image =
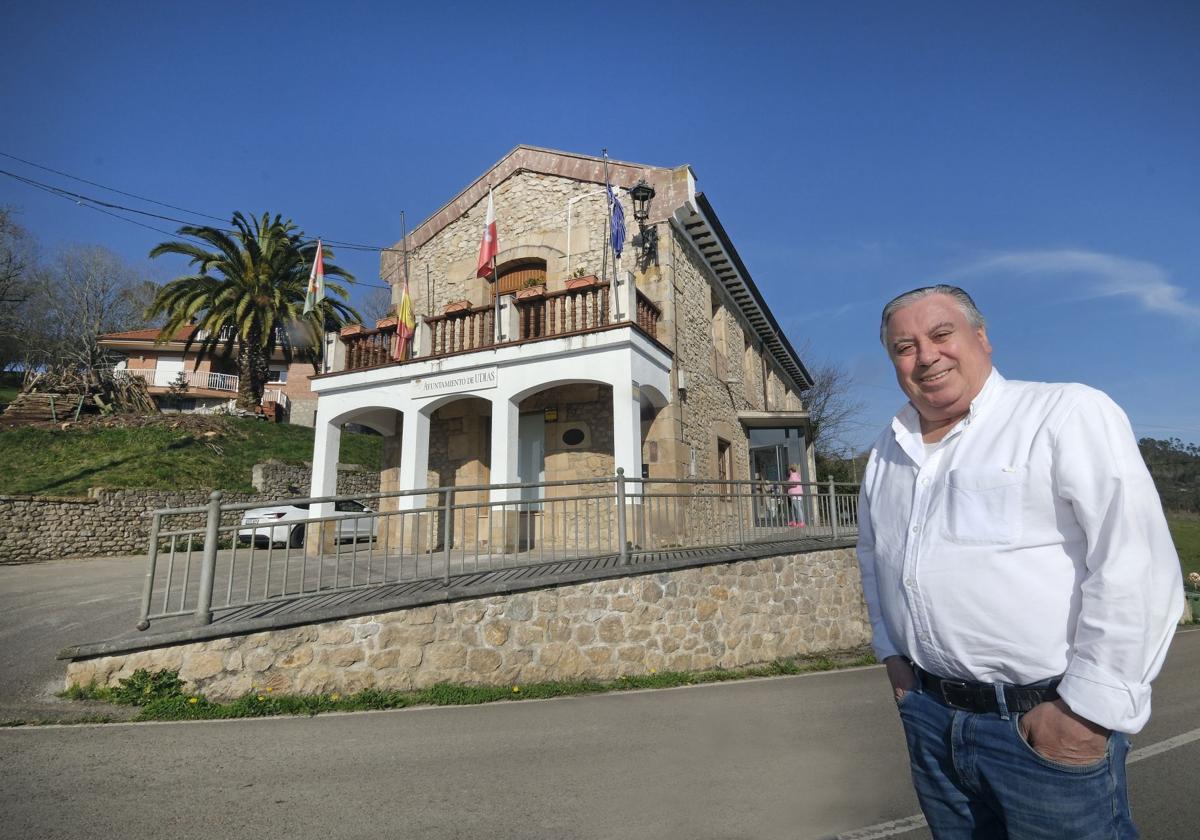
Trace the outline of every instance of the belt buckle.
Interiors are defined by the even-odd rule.
[[[968,711],[973,711],[977,704],[977,693],[967,682],[942,679],[941,684],[941,695],[946,704],[952,707]],[[951,695],[956,695],[960,700]]]

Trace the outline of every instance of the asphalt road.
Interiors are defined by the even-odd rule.
[[[14,728],[0,731],[0,836],[30,838],[170,838],[246,836],[268,837],[575,838],[927,838],[909,783],[900,726],[878,666],[842,672],[649,692],[471,707],[226,722]],[[0,716],[64,719],[119,709],[79,707],[54,698],[66,667],[53,656],[68,644],[131,633],[144,567],[140,558],[0,566]],[[1153,719],[1137,739],[1129,773],[1135,816],[1148,839],[1196,836],[1200,821],[1200,630],[1181,630],[1155,688]]]
[[[31,838],[139,837],[145,840],[235,836],[297,838],[716,838],[929,837],[928,830],[902,831],[893,824],[919,812],[908,782],[900,725],[877,667],[662,691],[489,705],[281,719],[169,724],[121,724],[15,728],[0,731],[0,790],[4,836]],[[1200,631],[1180,632],[1155,692],[1155,718],[1133,745],[1144,754],[1156,744],[1179,745],[1130,765],[1133,808],[1146,838],[1190,837],[1200,823],[1200,802],[1195,793],[1200,757]]]
[[[146,567],[144,557],[125,557],[0,566],[0,721],[27,719],[67,720],[100,713],[112,716],[129,715],[124,711],[106,705],[88,708],[88,704],[67,703],[53,696],[64,687],[66,663],[56,660],[58,652],[69,645],[136,634],[138,604]]]

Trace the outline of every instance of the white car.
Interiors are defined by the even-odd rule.
[[[248,544],[252,541],[256,546],[283,545],[298,547],[303,546],[309,506],[306,502],[251,509],[244,513],[241,523],[244,527],[238,530],[237,535],[239,544]],[[379,520],[377,516],[353,516],[336,520],[337,542],[356,542],[360,540],[373,540],[378,536]],[[335,512],[350,514],[373,514],[373,510],[356,501],[345,500],[334,503]]]

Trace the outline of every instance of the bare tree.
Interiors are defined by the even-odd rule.
[[[850,374],[836,363],[826,361],[810,370],[814,381],[812,387],[803,393],[803,402],[809,414],[809,434],[818,459],[825,461],[853,456],[853,438],[861,429],[863,425],[859,419],[865,408],[863,403],[853,398],[851,391],[853,380]]]
[[[4,371],[22,358],[22,326],[27,312],[31,281],[37,258],[37,247],[32,237],[14,219],[14,213],[10,208],[0,207],[0,371]]]
[[[362,315],[367,326],[373,327],[376,322],[385,318],[393,313],[391,290],[380,288],[371,291],[367,296],[362,309]]]
[[[101,334],[146,326],[144,311],[154,286],[140,271],[104,247],[75,245],[65,248],[51,264],[38,268],[32,287],[30,310],[34,317],[25,325],[27,346],[37,364],[65,364],[83,371],[94,371],[108,360],[97,343]]]

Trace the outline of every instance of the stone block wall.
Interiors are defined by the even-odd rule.
[[[137,669],[177,669],[189,689],[223,701],[256,689],[309,694],[358,691],[370,687],[405,690],[447,682],[509,686],[554,679],[608,679],[655,670],[694,670],[741,667],[785,657],[853,647],[868,642],[870,630],[853,549],[835,549],[588,582],[511,595],[493,596],[71,662],[66,683],[113,685]]]
[[[145,554],[147,550],[153,509],[203,506],[209,502],[210,490],[180,492],[138,489],[116,490],[94,488],[87,499],[37,496],[0,496],[0,563],[23,563],[72,558]],[[254,467],[254,482],[258,493],[223,493],[223,502],[263,502],[308,495],[310,468],[268,462]],[[351,466],[339,468],[339,494],[355,495],[378,491],[379,473]],[[203,514],[173,518],[169,526],[182,528],[203,527]],[[241,517],[240,511],[224,516],[223,524],[235,524]]]
[[[291,465],[273,461],[254,465],[252,472],[252,482],[257,491],[257,497],[269,499],[281,499],[291,497],[305,497],[309,495],[311,484],[311,465],[307,463],[301,466]],[[356,465],[338,464],[338,494],[357,495],[379,492],[379,472]]]

